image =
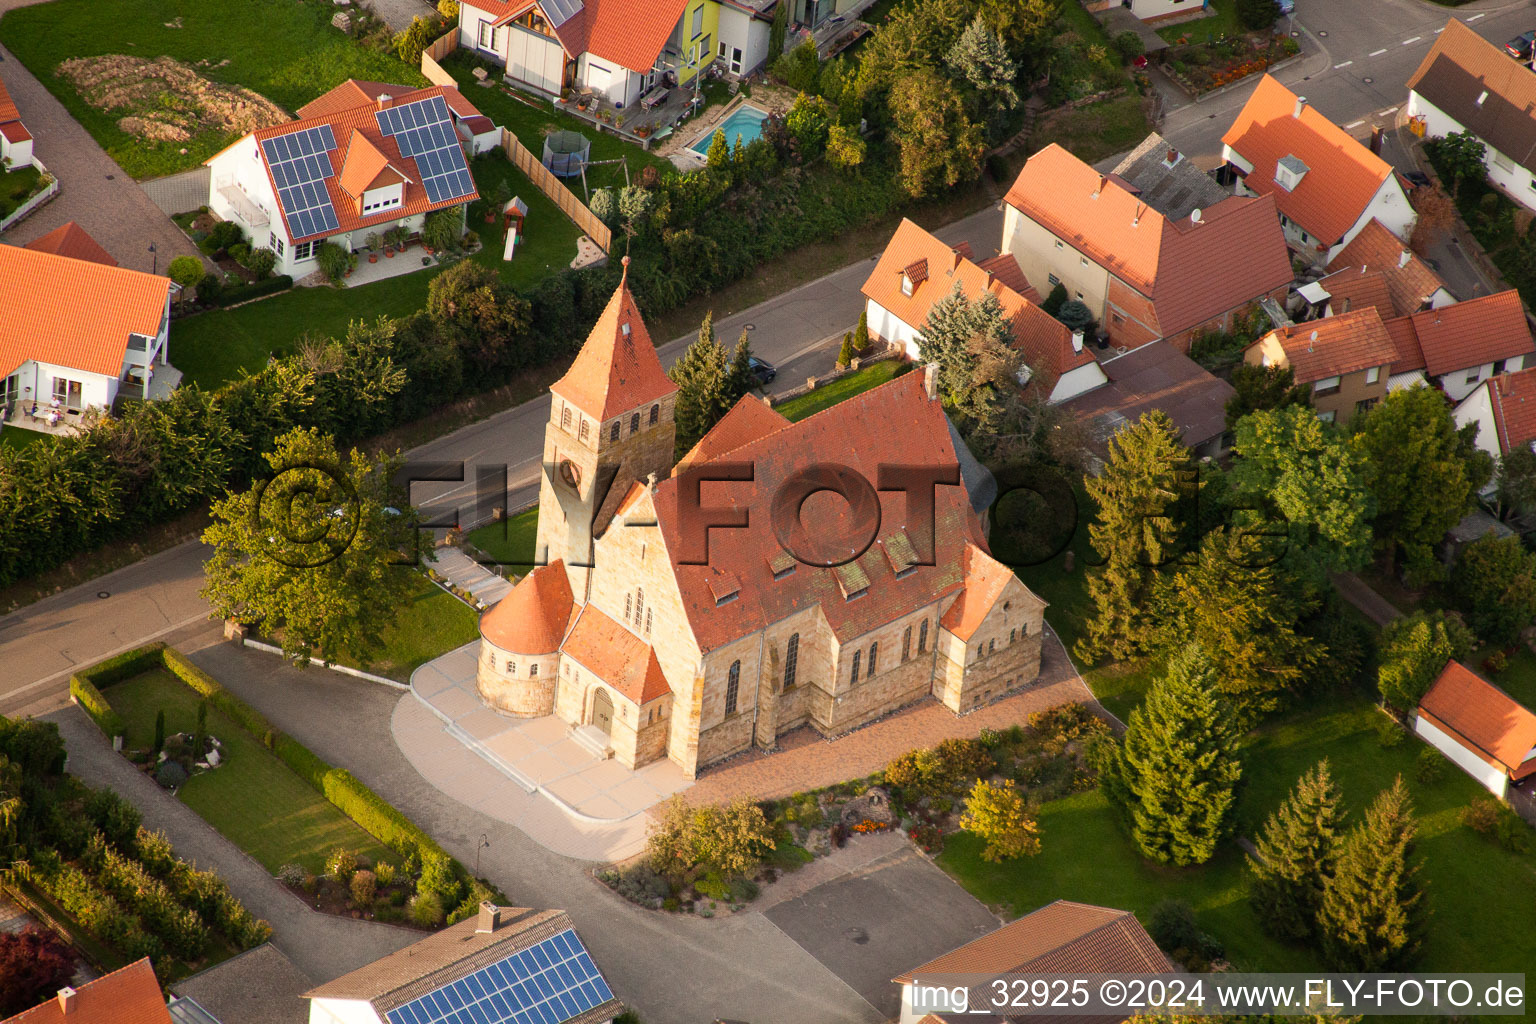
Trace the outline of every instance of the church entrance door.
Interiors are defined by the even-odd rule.
[[[611,698],[605,690],[598,690],[594,697],[592,709],[592,722],[604,735],[611,735],[611,730],[613,714],[613,706]]]

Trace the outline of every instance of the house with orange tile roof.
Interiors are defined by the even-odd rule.
[[[118,970],[83,984],[78,988],[66,987],[45,1002],[6,1019],[1,1024],[173,1024],[150,960],[146,957]]]
[[[1244,359],[1250,365],[1290,367],[1297,384],[1311,386],[1313,406],[1321,420],[1343,424],[1356,414],[1369,409],[1385,396],[1396,348],[1375,307],[1361,310],[1273,330],[1245,348]]]
[[[1224,171],[1234,179],[1235,194],[1273,197],[1288,241],[1306,260],[1325,266],[1374,218],[1402,239],[1408,237],[1416,218],[1400,179],[1389,164],[1271,76],[1265,75],[1223,138]]]
[[[1536,451],[1536,366],[1492,377],[1482,382],[1456,406],[1452,416],[1458,427],[1477,426],[1476,445],[1497,460],[1516,450]]]
[[[995,481],[979,478],[937,395],[936,367],[909,373],[794,424],[748,395],[674,467],[676,386],[666,377],[626,281],[618,288],[566,376],[552,386],[541,479],[535,569],[482,617],[477,687],[482,699],[502,713],[528,718],[556,716],[590,749],[606,751],[628,769],[667,757],[691,777],[712,762],[754,749],[771,750],[781,735],[804,725],[834,737],[916,701],[933,699],[960,714],[1034,681],[1039,672],[1044,603],[987,551],[982,517],[995,497]]]
[[[504,67],[508,84],[546,96],[560,96],[568,90],[583,90],[623,109],[635,105],[644,94],[661,84],[690,86],[703,70],[715,63],[733,77],[752,74],[768,60],[768,41],[775,4],[737,0],[466,0],[460,5],[459,46]]]
[[[1106,384],[1108,379],[1083,341],[1083,333],[1074,333],[1037,306],[1038,296],[1024,278],[1015,258],[1005,253],[979,264],[971,260],[967,244],[953,249],[909,219],[903,219],[863,287],[870,336],[898,348],[910,359],[921,359],[922,332],[934,304],[957,291],[973,303],[989,294],[996,300],[1010,327],[1014,345],[1027,367],[1024,380],[1045,400],[1056,404]]]
[[[1500,799],[1506,796],[1511,786],[1520,786],[1536,776],[1536,714],[1499,688],[1452,659],[1420,701],[1414,717],[1414,731]]]
[[[1381,275],[1389,291],[1393,316],[1402,316],[1451,304],[1456,301],[1435,269],[1411,251],[1407,244],[1378,220],[1373,219],[1326,265],[1330,275],[1348,269],[1355,269],[1364,273]],[[1390,314],[1382,310],[1383,317]]]
[[[90,408],[110,410],[119,398],[162,397],[180,379],[180,373],[168,365],[170,306],[174,286],[168,278],[119,267],[77,226],[72,232],[61,228],[28,247],[0,246],[0,295],[6,296],[0,314],[0,404],[20,423],[24,414],[45,415],[53,404],[66,420]]]
[[[955,986],[972,987],[978,977],[1037,974],[1046,975],[1134,974],[1143,975],[1174,973],[1175,968],[1132,912],[1066,900],[1058,900],[891,979],[902,991],[899,1024],[946,1024],[954,1013],[981,1024],[1001,1024],[1012,1017],[988,1014],[973,1007],[947,1004],[944,999]],[[1082,1020],[1091,1024],[1118,1024],[1129,1015],[1119,1012],[1106,1016],[1087,1014],[1074,1018],[1045,1018]]]
[[[1006,196],[1002,251],[1015,257],[1030,285],[1043,297],[1059,285],[1073,298],[1085,303],[1097,319],[1100,329],[1116,347],[1129,350],[1162,339],[1186,354],[1193,340],[1208,331],[1223,331],[1265,297],[1283,301],[1295,277],[1272,197],[1228,197],[1208,209],[1195,209],[1177,221],[1163,214],[1126,180],[1103,174],[1054,143],[1030,157]]]
[[[4,81],[0,78],[0,164],[7,172],[33,165],[33,136],[22,121],[17,107],[5,86]]]
[[[366,247],[369,236],[400,227],[408,233],[419,232],[427,215],[450,210],[462,221],[464,207],[479,197],[465,156],[499,140],[499,131],[455,88],[432,86],[423,89],[349,80],[304,107],[297,120],[252,131],[210,159],[209,208],[216,216],[239,225],[253,247],[268,247],[275,253],[278,273],[302,278],[316,270],[319,246],[330,241],[353,253]]]
[[[1536,211],[1536,79],[1527,63],[1511,60],[1503,48],[1484,39],[1458,18],[1451,17],[1407,83],[1409,94],[1407,110],[1411,126],[1420,137],[1432,139],[1466,131],[1483,142],[1489,181],[1515,201]]]

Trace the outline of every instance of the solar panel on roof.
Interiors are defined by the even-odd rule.
[[[334,149],[334,135],[328,124],[263,140],[262,147],[277,190],[290,236],[296,239],[338,229],[339,221],[323,181],[335,173],[327,151]]]
[[[550,18],[554,27],[558,27],[582,9],[582,0],[546,0],[540,6]]]
[[[614,998],[611,990],[591,960],[575,932],[568,929],[531,947],[385,1013],[388,1024],[560,1024]]]

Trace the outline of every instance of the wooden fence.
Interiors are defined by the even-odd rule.
[[[551,200],[605,253],[611,252],[612,237],[610,229],[548,169],[543,166],[540,158],[521,143],[510,129],[502,126],[502,148],[510,160]],[[437,63],[458,47],[458,30],[454,29],[436,40],[422,52],[421,73],[434,84],[457,88],[457,81]]]

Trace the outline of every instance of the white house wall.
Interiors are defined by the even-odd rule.
[[[328,998],[316,998],[310,1000],[309,1024],[380,1024],[380,1017],[369,1002],[358,1000],[347,1000]]]
[[[33,140],[29,139],[17,142],[12,142],[0,133],[0,158],[10,161],[10,168],[18,170],[31,165],[33,153]]]
[[[1108,378],[1096,361],[1068,371],[1061,376],[1051,394],[1049,400],[1050,404],[1058,404],[1108,383]]]
[[[1133,14],[1143,20],[1166,16],[1200,11],[1202,7],[1200,0],[1133,0],[1130,6]]]
[[[1477,388],[1454,409],[1453,418],[1458,430],[1472,423],[1477,425],[1476,446],[1497,460],[1502,455],[1491,405],[1489,386]]]
[[[1415,715],[1415,732],[1443,753],[1454,763],[1497,797],[1503,798],[1507,784],[1507,774],[1502,768],[1491,765],[1462,745],[1461,741],[1421,715]]]
[[[252,248],[267,247],[276,251],[275,238],[282,237],[285,253],[279,257],[275,274],[290,274],[292,269],[289,262],[286,230],[272,185],[258,154],[257,144],[253,136],[249,135],[213,158],[210,165],[208,208],[219,218],[237,223],[247,235]],[[262,228],[253,228],[242,220],[233,206],[219,194],[220,188],[231,183],[267,216],[269,223]]]
[[[920,357],[918,346],[921,336],[920,332],[903,321],[893,313],[870,298],[866,306],[867,326],[871,334],[886,342],[903,345],[909,358],[916,359]]]
[[[1490,181],[1512,199],[1531,209],[1536,210],[1536,177],[1514,160],[1498,151],[1484,140],[1485,160]],[[1427,138],[1442,137],[1465,130],[1463,125],[1415,92],[1410,92],[1408,115],[1424,117]]]
[[[1469,367],[1444,374],[1439,377],[1440,385],[1453,402],[1460,402],[1473,392],[1480,384],[1494,375],[1494,364],[1486,363],[1476,367],[1477,378],[1469,383],[1467,377],[1473,368]],[[1515,357],[1504,361],[1503,372],[1514,372],[1522,368],[1524,357]]]
[[[565,53],[558,40],[517,25],[509,25],[504,28],[508,37],[505,46],[505,64],[508,75],[519,83],[550,95],[558,95],[562,87],[565,59]]]
[[[1082,300],[1101,324],[1107,320],[1110,277],[1108,271],[1011,205],[1005,205],[1002,252],[1014,256],[1029,283],[1043,297],[1048,297],[1054,286],[1051,280],[1053,276],[1063,284],[1071,298],[1082,292]]]
[[[17,409],[27,409],[35,402],[42,410],[47,408],[53,397],[53,380],[57,377],[79,382],[81,386],[81,408],[95,407],[109,410],[116,394],[118,385],[118,378],[30,359],[15,371],[22,394]]]
[[[1400,239],[1406,239],[1410,237],[1416,216],[1395,172],[1384,181],[1364,212],[1339,243],[1330,249],[1326,257],[1329,263],[1373,218],[1378,220]]]
[[[769,60],[768,48],[771,25],[736,8],[721,4],[719,8],[718,31],[719,41],[727,46],[725,65],[729,70],[730,48],[740,48],[744,54],[739,74],[745,76],[754,73]]]

